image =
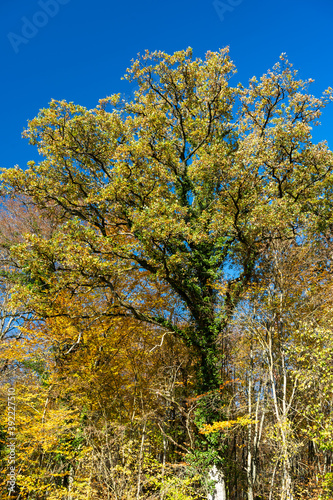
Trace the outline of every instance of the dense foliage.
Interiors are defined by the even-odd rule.
[[[148,53],[133,62],[125,77],[137,85],[131,101],[116,95],[101,100],[94,110],[63,101],[52,101],[29,125],[24,134],[43,156],[39,164],[30,162],[26,171],[17,167],[2,171],[1,247],[2,251],[1,291],[2,295],[0,369],[3,383],[1,405],[7,407],[6,388],[15,382],[17,394],[17,499],[204,499],[216,489],[216,499],[332,499],[332,319],[330,298],[332,286],[332,207],[333,155],[325,142],[313,144],[311,130],[331,96],[330,88],[318,99],[307,92],[311,80],[301,81],[285,57],[258,81],[254,76],[247,87],[230,85],[236,71],[226,49],[207,53],[205,60],[193,59],[191,49],[173,54]],[[6,410],[2,412],[0,435],[4,491],[6,482]]]

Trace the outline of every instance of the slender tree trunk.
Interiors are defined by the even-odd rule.
[[[72,466],[70,469],[68,483],[68,500],[72,500],[72,492],[73,474],[74,472]]]
[[[273,472],[272,474],[270,487],[269,500],[272,500],[273,491],[274,487],[275,478],[278,465],[278,462],[276,462],[274,466]]]
[[[248,500],[253,500],[253,485],[255,477],[253,479],[253,467],[252,442],[252,426],[251,422],[248,426],[248,435],[247,458],[247,470],[246,468],[247,476],[247,483],[248,493],[247,491]],[[252,416],[252,396],[253,382],[252,378],[253,374],[253,359],[252,344],[251,347],[250,357],[251,361],[250,372],[248,383],[248,409],[250,420]]]
[[[141,445],[140,444],[139,463],[138,477],[137,484],[137,490],[136,499],[138,500],[140,497],[141,479],[142,461],[143,455],[143,451],[145,439],[146,426],[146,422],[145,420],[142,432]]]
[[[251,347],[250,357],[251,363],[251,371],[249,375],[248,386],[248,411],[250,419],[254,418],[254,423],[249,423],[248,428],[247,463],[246,469],[247,475],[247,487],[248,489],[247,494],[248,500],[253,500],[254,496],[254,486],[256,482],[257,474],[257,459],[262,432],[265,415],[265,409],[264,404],[265,398],[266,384],[263,380],[260,384],[259,388],[255,393],[254,389],[253,376],[254,371],[253,352]],[[259,419],[260,407],[262,407],[262,413]],[[252,401],[257,393],[256,400]]]
[[[162,473],[161,471],[162,480],[163,480],[165,472],[166,459],[167,453],[167,440],[165,436],[165,434],[163,434],[163,449],[162,468]],[[160,500],[164,500],[165,493],[163,487],[163,490],[160,495]],[[164,427],[164,422],[163,425]]]

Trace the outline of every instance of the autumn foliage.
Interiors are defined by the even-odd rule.
[[[7,388],[16,386],[16,499],[187,500],[211,498],[216,487],[221,500],[330,499],[333,493],[332,345],[332,208],[333,156],[326,142],[313,143],[311,131],[331,97],[331,88],[319,99],[308,93],[311,80],[301,81],[285,56],[259,80],[253,77],[247,87],[234,84],[235,68],[226,49],[207,53],[204,60],[193,58],[191,48],[171,55],[162,52],[146,53],[134,61],[124,77],[137,86],[131,101],[115,95],[102,99],[94,110],[55,99],[32,120],[24,134],[40,153],[41,163],[29,162],[27,170],[17,167],[2,171],[0,308],[0,362],[1,390],[0,453],[2,461],[1,498],[7,498]]]

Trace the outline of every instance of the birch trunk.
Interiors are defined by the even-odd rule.
[[[208,496],[208,500],[226,500],[226,487],[223,473],[222,471],[217,469],[216,465],[214,465],[211,469],[209,473],[209,479],[215,481],[215,488],[213,494],[209,494]]]

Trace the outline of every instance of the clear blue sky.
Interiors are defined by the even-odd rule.
[[[258,77],[277,62],[280,54],[286,52],[290,60],[299,71],[302,78],[315,78],[311,93],[318,95],[328,86],[333,86],[332,42],[333,24],[333,0],[221,0],[219,13],[214,7],[213,0],[173,0],[163,1],[141,0],[141,2],[129,0],[0,0],[0,23],[1,35],[0,48],[2,72],[1,83],[2,112],[0,126],[1,153],[0,167],[10,167],[17,163],[24,168],[28,160],[37,158],[34,148],[20,137],[25,125],[52,99],[64,99],[93,108],[99,99],[111,94],[120,92],[125,94],[131,91],[130,85],[120,79],[132,59],[140,52],[159,49],[170,53],[191,46],[195,56],[203,57],[207,50],[217,50],[229,44],[231,57],[238,67],[238,73],[234,78],[244,84],[254,75]],[[326,109],[321,126],[315,133],[316,140],[326,139],[333,150],[333,103]]]

